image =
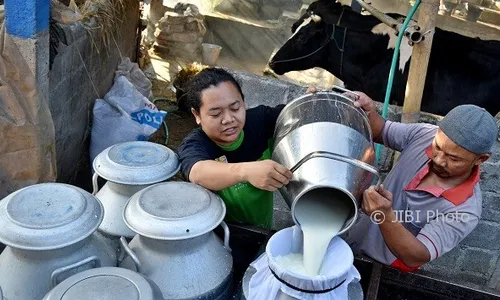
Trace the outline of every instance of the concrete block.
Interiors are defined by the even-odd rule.
[[[192,31],[199,32],[203,34],[207,31],[200,31],[200,24],[197,22],[191,22],[185,25],[185,26],[187,30]]]
[[[447,253],[432,261],[426,264],[425,267],[426,269],[437,268],[446,270],[450,272],[458,268],[461,263],[464,259],[466,251],[462,247],[458,246],[453,249]]]
[[[490,162],[487,161],[481,165],[481,172],[480,176],[481,180],[480,185],[483,192],[489,191],[490,192],[497,192],[500,180],[500,161]]]
[[[273,227],[272,229],[276,230],[280,230],[289,227],[293,226],[294,224],[291,218],[290,213],[285,211],[276,210],[274,211],[273,220]]]
[[[500,222],[500,195],[494,192],[489,192],[487,191],[482,193],[483,197],[483,210],[482,214],[481,219],[491,221],[495,221]]]
[[[500,224],[496,222],[486,221],[480,220],[478,225],[476,227],[462,242],[463,245],[484,249],[495,250],[500,250],[500,243],[491,241],[500,241]]]
[[[200,35],[197,33],[186,32],[182,33],[162,32],[156,36],[157,41],[172,41],[188,43],[192,43],[197,42]]]
[[[487,192],[482,192],[483,206],[483,208],[487,209],[491,209],[500,210],[500,196],[497,192],[493,192],[485,191]]]
[[[305,94],[306,88],[300,86],[287,83],[268,77],[264,77],[237,71],[229,70],[240,83],[245,97],[246,105],[250,108],[260,105],[276,106],[277,105],[287,103],[296,98]]]
[[[461,284],[475,288],[482,287],[486,285],[489,279],[490,278],[484,275],[468,273],[458,272],[459,273],[450,274],[449,280],[456,283]],[[438,276],[434,276],[434,278],[441,278]]]
[[[500,262],[497,260],[493,273],[488,283],[488,288],[494,289],[500,292]]]
[[[281,196],[280,192],[276,191],[278,192],[274,192],[273,202],[274,204],[274,209],[280,210],[283,211],[289,211],[290,209],[283,197]]]
[[[166,12],[164,16],[164,22],[168,24],[185,24],[186,22],[186,17],[183,15],[178,14],[173,12]]]
[[[460,271],[468,273],[479,274],[483,275],[489,278],[493,272],[498,259],[499,254],[498,251],[487,250],[471,248],[465,248],[465,259],[460,267]]]
[[[185,31],[185,25],[181,24],[164,24],[166,25],[162,26],[161,31],[167,33],[173,32],[177,33],[181,33]]]
[[[500,142],[497,140],[494,144],[491,151],[492,151],[490,158],[488,161],[488,162],[493,163],[491,162],[496,162],[500,161]],[[499,124],[500,126],[500,122],[496,122]]]
[[[500,221],[500,210],[488,209],[483,209],[483,210],[481,218],[482,220],[493,221]]]

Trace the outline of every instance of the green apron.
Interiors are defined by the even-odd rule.
[[[222,190],[218,191],[218,195],[224,200],[226,207],[226,215],[225,220],[231,222],[236,222],[250,224],[269,229],[271,229],[273,221],[273,194],[272,192],[259,189],[247,182],[242,182]],[[219,146],[226,151],[232,151],[237,149],[242,143],[244,135],[243,130],[239,138],[232,145],[226,146]],[[271,151],[272,139],[268,144],[269,147],[258,160],[271,159]]]

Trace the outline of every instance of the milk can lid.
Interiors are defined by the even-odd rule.
[[[79,242],[92,234],[99,226],[103,218],[103,207],[99,200],[89,193],[77,187],[60,183],[42,183],[26,187],[12,193],[0,201],[0,242],[12,247],[27,250],[49,250],[61,248]]]
[[[168,179],[175,175],[180,169],[180,164],[177,154],[172,150],[165,146],[155,143],[144,141],[133,141],[116,144],[107,148],[103,151],[94,159],[93,164],[94,171],[100,176],[107,180],[120,184],[135,185],[143,185],[157,183]]]
[[[127,299],[134,300],[163,300],[160,289],[150,280],[137,273],[127,269],[115,267],[101,267],[83,271],[72,276],[60,283],[49,292],[42,300],[81,300],[96,299],[119,300]]]
[[[225,216],[226,210],[224,203],[217,195],[198,185],[186,182],[163,182],[148,187],[133,195],[128,201],[124,211],[124,221],[129,228],[140,235],[154,239],[163,240],[179,240],[191,238],[204,234],[212,230],[220,224]]]

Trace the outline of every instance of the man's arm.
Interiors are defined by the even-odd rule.
[[[409,267],[418,267],[430,261],[431,257],[428,248],[400,223],[398,221],[392,207],[392,194],[381,186],[378,190],[373,186],[364,192],[362,206],[364,213],[371,217],[372,221],[377,223],[387,246],[396,257]]]
[[[376,110],[372,111],[371,110],[368,114],[369,123],[372,130],[373,139],[375,143],[384,144],[383,137],[382,135],[385,122],[385,120],[378,114]],[[355,106],[356,104],[358,102],[355,102]]]
[[[385,121],[378,113],[374,101],[365,94],[361,92],[349,93],[351,92],[347,92],[342,95],[348,97],[354,101],[354,105],[362,109],[366,112],[372,132],[374,142],[382,144],[384,143],[382,135]]]
[[[253,162],[235,163],[226,163],[209,160],[205,160],[196,162],[191,169],[189,176],[189,181],[203,186],[211,190],[218,191],[234,185],[241,182],[249,182],[254,186],[262,190],[275,191],[288,183],[292,177],[292,173],[287,169],[281,165],[271,160],[266,160]]]
[[[408,147],[412,143],[416,141],[428,140],[429,138],[433,138],[436,130],[434,125],[419,123],[408,124],[397,122],[385,121],[377,112],[375,102],[365,94],[361,92],[356,92],[357,96],[352,93],[346,93],[345,95],[355,101],[354,105],[363,109],[367,114],[372,132],[374,142],[382,144],[391,149],[398,151],[402,151]]]
[[[219,191],[244,181],[244,176],[242,168],[242,163],[225,163],[212,160],[203,160],[195,163],[192,167],[189,173],[189,181],[200,185],[214,191]]]
[[[431,257],[429,251],[426,246],[409,231],[397,220],[395,213],[391,209],[386,216],[385,220],[378,225],[386,244],[390,251],[400,260],[409,267],[418,267],[430,261]]]

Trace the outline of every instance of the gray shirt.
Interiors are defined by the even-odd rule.
[[[438,129],[436,125],[418,123],[414,124],[408,124],[386,121],[383,130],[383,141],[385,146],[401,152],[399,159],[383,183],[385,189],[393,193],[393,205],[398,221],[424,244],[428,250],[432,260],[448,252],[460,243],[477,225],[482,212],[482,199],[479,184],[479,168],[475,168],[469,180],[453,188],[446,190],[439,187],[434,187],[422,189],[417,187],[429,170],[431,144]],[[380,221],[380,216],[374,219],[362,213],[356,223],[344,236],[345,240],[350,244],[354,252],[368,256],[384,264],[394,266],[406,271],[412,271],[396,258],[385,244],[384,240],[376,221]]]

